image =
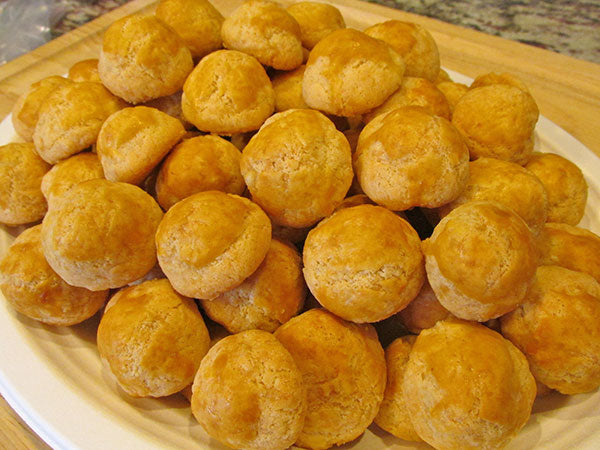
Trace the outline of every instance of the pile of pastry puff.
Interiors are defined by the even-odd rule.
[[[430,34],[419,25],[391,20],[361,31],[346,28],[341,13],[331,5],[304,2],[285,7],[266,1],[246,1],[226,19],[207,0],[162,0],[154,15],[133,15],[117,21],[106,31],[99,59],[74,64],[67,79],[56,75],[33,84],[14,106],[12,121],[23,142],[0,147],[0,222],[10,226],[31,225],[17,237],[0,262],[0,286],[8,302],[19,312],[44,323],[65,326],[86,320],[102,309],[97,338],[99,354],[123,390],[133,396],[163,397],[184,391],[191,400],[191,412],[210,436],[228,446],[247,449],[326,448],[355,440],[373,422],[401,439],[426,442],[437,448],[494,448],[503,446],[527,423],[535,397],[551,390],[570,395],[597,390],[600,380],[600,237],[576,226],[584,214],[588,188],[580,169],[562,156],[533,152],[538,109],[526,86],[511,74],[484,74],[469,86],[451,81],[440,65],[438,50]],[[206,324],[220,323],[230,335],[212,343]]]

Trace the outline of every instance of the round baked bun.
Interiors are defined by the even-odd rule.
[[[272,77],[272,83],[275,95],[275,111],[280,112],[291,109],[308,109],[308,106],[304,100],[302,93],[302,84],[304,73],[306,66],[302,65],[296,69],[286,72],[279,72]]]
[[[156,242],[159,264],[176,291],[191,298],[211,299],[239,285],[258,268],[267,253],[271,240],[271,226],[268,217],[256,204],[245,198],[217,191],[205,191],[193,195],[177,203],[167,211],[156,233]]]
[[[275,2],[260,0],[248,0],[241,4],[223,23],[221,33],[224,47],[246,53],[255,57],[262,64],[280,70],[293,70],[302,64],[303,58],[300,27],[298,23],[282,6]]]
[[[449,105],[451,114],[452,114],[456,105],[460,99],[469,89],[467,85],[460,83],[449,81],[443,81],[436,84],[437,88],[443,93],[447,100]]]
[[[266,255],[258,269],[239,286],[222,294],[214,299],[201,301],[202,307],[211,319],[221,324],[231,333],[238,333],[245,330],[256,329],[273,332],[283,323],[287,322],[301,310],[307,293],[306,285],[302,275],[302,262],[300,254],[292,245],[273,239]]]
[[[258,132],[244,148],[240,164],[241,172],[254,201],[260,205],[277,224],[300,228],[309,226],[332,213],[335,208],[344,198],[352,181],[352,168],[350,147],[343,134],[337,130],[332,122],[319,111],[307,110],[290,110],[276,114],[267,120]]]
[[[360,205],[340,210],[322,221],[308,234],[303,251],[304,273],[308,287],[320,304],[335,314],[347,320],[359,323],[380,321],[403,309],[419,293],[425,277],[423,259],[420,247],[420,240],[415,230],[403,219],[385,208],[369,205]]]
[[[588,193],[588,185],[579,167],[567,159],[559,155],[548,153],[539,153],[535,152],[524,167],[538,177],[546,189],[549,203],[548,222],[556,222],[577,225],[584,216]]]
[[[442,306],[430,285],[426,279],[420,292],[407,306],[398,313],[399,317],[406,328],[409,332],[417,334],[423,330],[433,327],[438,321],[446,319],[453,316],[447,309]]]
[[[366,29],[365,33],[374,38],[382,40],[389,44],[397,53],[403,57],[406,67],[405,76],[425,78],[434,83],[440,70],[440,59],[437,46],[431,34],[422,26],[414,23],[395,20],[390,20],[385,22],[376,24]]]
[[[0,223],[12,226],[25,224],[37,221],[44,217],[47,209],[47,204],[41,190],[42,177],[50,170],[51,166],[38,156],[32,143],[11,143],[0,147]]]
[[[491,72],[480,75],[475,78],[469,87],[469,89],[473,89],[479,87],[486,86],[494,84],[503,84],[516,87],[520,89],[525,92],[529,93],[528,89],[524,82],[514,75],[507,73],[495,73]]]
[[[302,375],[307,391],[307,413],[304,427],[296,442],[301,448],[324,449],[352,441],[361,435],[371,423],[376,415],[383,397],[386,380],[386,370],[385,357],[374,328],[368,324],[355,324],[347,322],[322,309],[312,309],[292,319],[277,329],[275,336],[291,354]]]
[[[94,179],[77,184],[63,194],[60,201],[52,203],[44,219],[42,229],[42,243],[44,254],[50,266],[68,283],[74,286],[84,287],[94,291],[121,287],[144,276],[156,264],[156,250],[154,240],[154,235],[162,216],[162,211],[153,198],[139,188],[130,184],[110,182],[104,179]]]
[[[469,163],[469,179],[464,189],[458,198],[438,209],[441,218],[458,206],[471,201],[491,201],[499,203],[513,210],[526,222],[534,234],[538,235],[547,219],[548,213],[548,197],[546,189],[538,177],[518,164],[493,158],[487,158],[483,157]]]
[[[50,76],[32,84],[27,91],[20,96],[13,106],[11,118],[13,126],[18,135],[26,141],[33,142],[33,135],[39,116],[40,109],[45,99],[59,87],[70,83],[72,80],[59,76]]]
[[[50,164],[54,164],[93,145],[96,141],[101,127],[105,120],[112,114],[125,107],[125,103],[110,93],[102,84],[94,82],[68,83],[57,88],[55,92],[47,97],[39,111],[39,116],[33,136],[33,140],[38,154]]]
[[[194,416],[210,436],[229,447],[237,449],[284,450],[291,446],[297,439],[303,427],[307,408],[306,391],[301,373],[290,354],[272,334],[259,330],[249,330],[223,338],[211,348],[203,360],[195,377],[192,389],[191,408]]]
[[[413,345],[405,371],[402,387],[404,400],[413,425],[418,435],[426,442],[436,448],[459,449],[502,448],[522,428],[529,419],[536,392],[536,385],[525,358],[517,348],[499,334],[480,324],[453,319],[439,322],[432,328],[421,332]]]
[[[93,292],[83,288],[71,286],[61,279],[47,263],[42,251],[41,242],[41,225],[37,225],[22,232],[11,245],[0,261],[0,289],[8,303],[17,311],[32,319],[51,325],[67,326],[79,323],[94,315],[104,304],[108,295],[108,290]]]
[[[180,121],[157,109],[144,106],[139,106],[123,109],[111,115],[104,123],[98,136],[96,150],[104,171],[105,177],[111,181],[117,181],[135,184],[140,184],[160,162],[163,158],[185,134],[185,130]]]
[[[187,79],[183,87],[182,106],[184,117],[202,131],[224,135],[231,135],[258,129],[274,110],[275,98],[272,85],[264,69],[256,58],[241,52],[229,50],[219,50],[208,55],[201,60]]]
[[[93,58],[80,61],[72,65],[69,69],[68,74],[68,78],[74,82],[78,82],[89,81],[101,83],[98,71],[98,58]]]
[[[405,440],[418,442],[422,441],[414,429],[404,400],[402,387],[405,369],[408,361],[410,352],[416,339],[415,335],[408,335],[396,339],[386,348],[385,353],[387,372],[387,378],[386,387],[383,400],[378,413],[373,421],[381,428],[395,436]]]
[[[356,177],[366,195],[377,203],[395,211],[401,211],[418,206],[430,208],[443,205],[457,198],[466,185],[469,175],[469,154],[461,135],[449,121],[417,107],[403,107],[380,116],[370,122],[362,131],[359,137],[356,151],[353,156]]]
[[[288,6],[286,10],[298,23],[301,31],[301,41],[304,48],[311,50],[316,44],[330,33],[339,29],[345,28],[345,21],[340,11],[335,6],[323,3],[311,2],[299,2]]]
[[[193,58],[198,59],[222,47],[221,28],[224,18],[218,10],[207,0],[160,0],[155,12],[156,17],[171,27],[177,34],[190,51]]]
[[[97,339],[98,350],[102,359],[109,367],[121,388],[130,395],[136,397],[163,397],[182,390],[192,382],[202,359],[207,352],[210,344],[210,337],[201,315],[194,301],[175,292],[165,278],[144,282],[138,285],[122,289],[112,297],[98,326]]]
[[[534,279],[538,258],[534,237],[525,222],[510,209],[497,203],[480,201],[467,203],[458,207],[439,222],[430,238],[423,242],[422,248],[426,259],[426,268],[428,280],[440,303],[454,315],[463,319],[482,322],[505,314],[514,309],[525,300],[526,294]]]
[[[310,107],[331,114],[348,117],[362,114],[382,104],[400,86],[404,72],[404,61],[389,45],[354,29],[341,29],[331,33],[321,40],[312,50],[307,61],[303,82],[303,98]]]
[[[528,161],[533,151],[534,135],[534,130],[539,114],[538,108],[532,96],[528,93],[516,87],[504,84],[493,84],[472,89],[462,96],[456,105],[452,117],[452,122],[462,134],[469,148],[472,160],[482,157],[488,157],[500,159],[523,165]]]
[[[63,160],[55,165],[43,176],[41,184],[41,189],[44,196],[49,203],[59,197],[75,185],[81,182],[93,179],[104,178],[104,173],[100,162],[97,155],[91,152],[83,152]]]
[[[114,94],[133,104],[141,103],[152,99],[169,95],[181,90],[186,78],[193,68],[193,63],[191,53],[174,30],[153,15],[146,16],[135,14],[117,20],[105,31],[97,69],[103,84]]]
[[[543,384],[564,394],[575,394],[594,391],[600,386],[600,366],[597,359],[600,354],[600,284],[588,274],[573,271],[557,266],[540,266],[537,271],[536,281],[523,304],[513,312],[501,318],[502,333],[524,352],[528,360],[532,373]]]

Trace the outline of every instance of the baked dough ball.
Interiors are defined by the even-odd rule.
[[[377,117],[368,124],[360,134],[357,149],[353,156],[355,173],[361,187],[368,196],[377,203],[395,211],[406,210],[418,205],[429,208],[440,206],[453,200],[462,192],[468,180],[469,174],[469,158],[468,151],[460,134],[450,122],[441,117],[432,115],[421,108],[405,107]]]
[[[307,290],[302,274],[302,263],[301,256],[295,248],[278,240],[273,239],[266,255],[258,269],[240,285],[210,300],[201,300],[202,307],[210,318],[224,326],[229,332],[234,333],[252,329],[259,329],[273,333],[281,324],[286,322],[298,313],[302,308],[306,296]]]
[[[421,442],[422,440],[416,432],[413,426],[404,401],[402,384],[406,365],[408,361],[411,349],[416,339],[415,335],[408,335],[395,340],[386,348],[385,353],[387,372],[387,378],[386,387],[383,400],[378,413],[374,420],[377,425],[395,436],[405,440]]]
[[[308,287],[321,305],[344,319],[359,323],[374,322],[387,318],[404,308],[419,293],[425,276],[419,237],[410,224],[385,208],[369,205],[361,205],[340,210],[317,225],[308,235],[303,249],[304,274]]]
[[[69,284],[86,288],[94,291],[123,286],[144,276],[156,264],[156,250],[154,242],[154,235],[162,216],[162,211],[153,198],[139,188],[130,184],[110,182],[104,179],[95,179],[79,183],[63,194],[60,202],[53,202],[43,221],[42,234],[42,244],[45,256],[52,268]]]
[[[443,93],[447,101],[450,108],[450,113],[452,114],[456,105],[461,97],[469,90],[468,86],[464,84],[450,81],[443,81],[436,84],[437,88]]]
[[[244,53],[228,50],[219,50],[203,58],[187,79],[183,88],[182,105],[184,117],[202,131],[224,135],[230,135],[258,129],[274,111],[275,97],[272,85],[264,69],[255,58]]]
[[[336,206],[343,200],[352,180],[351,152],[347,141],[341,132],[337,131],[333,123],[317,110],[289,110],[270,117],[244,149],[241,160],[241,171],[252,197],[271,217],[278,224],[300,228],[309,226],[332,213]]]
[[[175,292],[167,280],[163,278],[122,289],[112,297],[98,326],[97,339],[98,350],[103,361],[108,364],[120,387],[128,394],[135,397],[163,397],[180,391],[192,382],[202,359],[209,349],[210,337],[201,315],[194,301]]]
[[[494,84],[503,84],[516,87],[520,89],[525,92],[529,93],[527,86],[517,77],[509,73],[486,73],[476,77],[469,87],[469,89],[473,89],[479,87],[486,86]]]
[[[137,104],[156,98],[170,95],[180,90],[193,67],[193,63],[190,51],[173,29],[154,16],[146,16],[135,14],[117,20],[105,32],[99,59],[98,70],[102,82],[110,91],[130,103]]]
[[[548,213],[548,198],[545,187],[537,177],[521,166],[517,164],[492,158],[481,158],[469,163],[470,177],[462,193],[453,201],[443,206],[439,210],[442,217],[458,206],[471,201],[490,201],[499,203],[510,208],[520,216],[527,224],[535,235],[539,234],[546,221]]]
[[[182,109],[182,99],[183,91],[180,91],[173,94],[151,100],[141,105],[157,109],[179,120],[183,125],[186,130],[192,129],[193,125],[185,119]]]
[[[287,12],[298,22],[301,32],[301,40],[303,47],[310,50],[321,40],[329,34],[334,31],[345,28],[345,22],[340,10],[331,5],[322,3],[312,2],[298,2],[287,7]]]
[[[94,58],[80,61],[71,66],[68,72],[68,78],[75,82],[79,82],[88,81],[101,83],[98,71],[98,59]]]
[[[190,51],[193,58],[198,59],[222,47],[221,28],[224,18],[218,10],[207,0],[160,0],[155,12],[156,17],[171,27],[177,34]]]
[[[538,108],[532,96],[528,93],[516,87],[504,84],[494,84],[470,90],[460,98],[453,111],[452,122],[462,134],[469,148],[472,160],[482,157],[491,157],[517,163],[522,165],[526,163],[533,152],[534,130],[539,114]]]
[[[293,71],[277,73],[272,79],[272,83],[275,95],[275,111],[279,112],[291,109],[307,109],[308,106],[304,100],[302,93],[302,82],[306,66],[302,65]]]
[[[537,176],[546,188],[549,204],[548,221],[564,223],[576,226],[584,215],[588,192],[588,185],[579,167],[567,159],[559,155],[548,153],[539,153],[535,152],[524,167]]]
[[[64,281],[53,271],[44,258],[41,245],[41,225],[37,225],[26,230],[19,235],[8,249],[0,262],[0,288],[9,304],[19,312],[35,320],[52,325],[68,326],[81,322],[94,315],[104,304],[108,295],[108,290],[93,292],[83,288],[71,286]]]
[[[125,103],[110,93],[102,84],[93,82],[68,83],[58,88],[54,93],[47,97],[39,111],[39,116],[33,136],[33,140],[38,153],[47,163],[54,164],[72,155],[82,151],[96,142],[101,127],[105,120],[112,114],[125,107]]]
[[[47,211],[47,204],[41,190],[42,178],[52,167],[39,157],[31,143],[11,143],[0,147],[0,223],[13,226],[30,223],[41,219]]]
[[[217,190],[238,195],[242,194],[245,189],[245,184],[240,172],[240,163],[241,153],[233,144],[217,136],[207,135],[187,139],[177,145],[164,161],[160,169],[156,182],[156,193],[159,204],[166,210],[182,199],[201,191]]]
[[[359,325],[347,322],[322,309],[312,309],[292,319],[283,325],[275,332],[275,336],[291,354],[302,374],[307,390],[308,409],[304,427],[295,445],[302,447],[316,449],[324,449],[351,441],[361,435],[370,424],[376,415],[383,397],[386,380],[385,356],[373,327],[368,324]]]
[[[464,204],[455,209],[437,225],[431,237],[423,242],[423,251],[425,255],[427,276],[432,288],[441,304],[456,316],[467,320],[484,321],[498,317],[514,309],[525,300],[526,293],[533,281],[538,260],[534,237],[524,221],[510,209],[497,203],[479,201]]]
[[[431,34],[422,26],[414,23],[395,20],[392,20],[376,24],[366,29],[365,33],[370,36],[387,42],[395,51],[403,57],[406,65],[405,76],[425,78],[432,82],[436,81],[440,68],[440,59],[437,46]]]
[[[238,449],[277,450],[287,449],[295,442],[303,427],[306,413],[306,389],[303,383],[302,374],[290,354],[271,333],[259,330],[250,330],[224,338],[212,347],[201,364],[192,387],[191,409],[195,417],[210,436],[229,447]]]
[[[394,93],[382,104],[367,114],[363,115],[363,121],[367,123],[377,116],[405,106],[420,106],[430,113],[444,118],[450,121],[451,115],[451,111],[448,101],[443,93],[430,81],[424,78],[409,77],[405,76],[399,89]]]
[[[103,125],[98,136],[96,150],[104,171],[105,177],[111,181],[117,181],[135,184],[140,184],[160,162],[163,158],[184,135],[185,130],[181,122],[167,114],[156,109],[143,106],[125,108],[110,116]]]
[[[408,331],[417,334],[424,330],[432,327],[439,321],[452,317],[452,314],[445,308],[441,304],[427,280],[425,280],[422,288],[418,295],[402,310],[398,314],[402,322]]]
[[[498,333],[479,324],[451,319],[440,322],[432,328],[421,332],[413,346],[406,367],[402,386],[405,404],[417,434],[425,441],[436,448],[461,449],[501,448],[528,422],[536,393],[536,385],[525,358],[518,349]]]
[[[11,119],[14,128],[18,135],[26,141],[33,142],[33,135],[39,116],[40,109],[46,98],[61,86],[71,83],[71,80],[60,76],[50,76],[32,84],[26,92],[22,94],[13,106]]]
[[[540,265],[557,265],[572,270],[589,274],[593,277],[600,283],[600,236],[588,230],[566,224],[556,223],[546,223],[538,238],[538,245],[540,252]]]
[[[157,230],[156,241],[159,264],[175,289],[183,295],[201,299],[211,299],[239,285],[258,268],[267,253],[271,240],[271,226],[268,217],[257,205],[245,198],[217,191],[205,191],[193,195],[179,202],[169,209]]]
[[[70,157],[58,163],[49,170],[43,177],[41,183],[41,190],[44,196],[49,203],[62,195],[72,187],[81,182],[93,179],[104,178],[104,173],[98,157],[95,153],[85,152]]]
[[[221,33],[224,47],[246,53],[253,56],[261,63],[279,70],[293,70],[302,64],[303,58],[300,27],[298,23],[282,6],[275,2],[259,0],[248,0],[240,5],[223,23]]]
[[[584,273],[572,271],[558,266],[540,266],[537,271],[536,281],[523,304],[513,312],[501,318],[502,333],[524,352],[528,360],[532,373],[543,384],[564,394],[575,394],[594,391],[600,386],[600,366],[597,359],[600,354],[600,284],[592,277]]]
[[[312,50],[307,61],[303,82],[303,98],[310,107],[331,114],[348,117],[362,114],[382,104],[400,86],[404,72],[404,61],[389,45],[354,29],[341,29],[331,33],[321,40]]]

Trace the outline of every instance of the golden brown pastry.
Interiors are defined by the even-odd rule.
[[[271,240],[271,228],[269,219],[259,206],[245,198],[217,191],[205,191],[193,195],[177,203],[167,211],[156,233],[156,241],[159,264],[176,290],[183,295],[201,299],[211,299],[239,285],[258,268],[267,253]]]
[[[417,434],[426,442],[436,448],[461,449],[502,448],[522,428],[529,419],[536,392],[536,385],[525,358],[517,348],[499,334],[479,324],[454,319],[439,322],[432,328],[421,332],[413,346],[406,366],[402,387],[404,400],[410,417]]]
[[[68,78],[75,82],[89,81],[101,83],[101,80],[98,71],[98,59],[96,58],[79,61],[71,66],[68,72]]]
[[[564,223],[571,225],[577,225],[585,213],[588,191],[588,185],[580,169],[573,163],[562,156],[550,153],[539,153],[535,152],[524,167],[537,176],[546,188],[549,204],[548,221]]]
[[[586,273],[592,276],[600,283],[600,236],[594,233],[589,230],[561,223],[546,223],[543,228],[538,238],[538,246],[540,253],[540,265],[557,265],[572,270]]]
[[[340,11],[335,6],[323,3],[311,2],[298,2],[287,7],[287,12],[294,17],[300,26],[302,46],[310,51],[316,44],[330,33],[339,29],[345,28],[345,21]]]
[[[122,289],[112,297],[98,326],[97,339],[98,350],[102,359],[109,367],[121,388],[130,395],[136,397],[163,397],[180,391],[192,382],[202,359],[208,350],[210,342],[208,331],[194,301],[175,292],[167,280],[163,278]]]
[[[194,127],[189,121],[187,121],[183,115],[181,99],[182,100],[183,91],[179,91],[174,94],[154,99],[142,104],[142,106],[145,106],[157,109],[179,120],[183,125],[186,130],[190,130]],[[188,132],[193,134],[192,130]]]
[[[538,235],[546,221],[548,213],[548,196],[545,187],[537,177],[520,165],[499,159],[483,157],[469,163],[469,180],[459,197],[439,209],[441,218],[458,206],[471,201],[491,201],[499,203],[513,210],[526,222],[534,234]]]
[[[230,50],[219,50],[203,58],[187,79],[183,88],[182,107],[185,118],[196,126],[199,130],[224,135],[231,135],[258,129],[274,110],[275,97],[271,83],[264,69],[255,58],[244,53]]]
[[[207,0],[160,0],[155,12],[156,17],[171,27],[177,34],[190,51],[193,58],[198,59],[222,47],[221,28],[224,18],[218,10]]]
[[[422,246],[426,259],[427,277],[440,303],[454,315],[467,320],[484,321],[501,316],[514,309],[525,300],[526,293],[533,281],[538,261],[534,237],[524,221],[510,209],[497,203],[479,201],[466,203],[453,210],[436,227],[431,238],[424,241]]]
[[[47,204],[41,190],[42,177],[50,170],[51,166],[39,157],[32,143],[11,143],[0,147],[0,223],[13,226],[35,222],[43,217],[47,209]]]
[[[153,198],[139,188],[130,184],[111,182],[104,179],[95,179],[79,183],[63,194],[60,202],[53,202],[43,221],[42,232],[42,244],[45,256],[49,264],[67,283],[95,291],[123,286],[144,276],[156,264],[156,248],[154,242],[154,235],[162,216],[162,211]]]
[[[305,109],[284,111],[269,118],[244,149],[241,160],[241,171],[254,201],[260,205],[277,224],[301,228],[310,226],[322,218],[328,216],[343,199],[352,181],[351,152],[347,141],[341,132],[337,131],[333,123],[318,111]]]
[[[275,95],[275,111],[279,112],[291,109],[307,109],[308,106],[304,100],[302,92],[302,82],[304,73],[306,66],[302,65],[293,71],[277,73],[272,79],[272,83]]]
[[[160,162],[163,158],[179,141],[186,132],[180,121],[157,109],[144,106],[138,106],[123,109],[111,115],[104,123],[98,136],[96,150],[106,178],[111,181],[117,181],[135,184],[140,184]]]
[[[415,431],[404,400],[402,387],[404,374],[409,355],[416,338],[414,335],[408,335],[395,340],[386,348],[385,352],[387,371],[387,378],[386,387],[383,400],[378,413],[373,421],[381,428],[395,436],[405,440],[421,442],[422,440]]]
[[[125,107],[125,102],[111,94],[102,84],[94,82],[78,82],[65,85],[58,88],[54,93],[47,97],[39,111],[39,116],[33,136],[33,140],[38,154],[48,163],[53,164],[82,151],[96,142],[101,126],[110,115]]]
[[[442,306],[430,285],[426,279],[418,295],[402,310],[398,314],[404,325],[411,333],[419,334],[422,330],[433,327],[439,321],[453,316],[447,309]]]
[[[307,408],[306,392],[301,373],[291,355],[272,334],[259,330],[250,330],[224,338],[212,347],[202,362],[193,383],[191,405],[194,416],[210,436],[229,447],[237,449],[285,450],[295,442],[303,427]]]
[[[223,325],[229,332],[234,333],[252,329],[259,329],[273,333],[281,324],[286,322],[298,313],[302,308],[307,291],[302,274],[302,262],[300,254],[292,245],[273,239],[266,255],[258,269],[239,286],[222,294],[215,298],[201,301],[202,307],[211,319]]]
[[[351,441],[361,435],[370,424],[376,415],[383,397],[386,380],[386,369],[384,353],[377,339],[377,335],[373,327],[368,324],[359,325],[347,322],[322,309],[312,309],[292,319],[283,325],[275,332],[275,336],[291,354],[303,377],[307,392],[307,413],[304,428],[295,444],[301,447],[315,449],[324,449]]]
[[[32,84],[26,92],[22,94],[13,106],[11,119],[15,131],[26,141],[33,142],[33,135],[39,116],[40,109],[47,97],[61,86],[72,83],[70,79],[58,76],[50,76]]]
[[[443,205],[456,198],[465,187],[469,176],[468,151],[459,133],[451,123],[442,117],[435,116],[418,107],[404,107],[379,116],[370,122],[362,131],[359,137],[357,149],[353,156],[355,173],[361,187],[368,196],[377,203],[395,211],[405,210],[417,206],[430,208]]]
[[[462,97],[455,106],[452,117],[452,122],[462,134],[469,148],[472,160],[482,157],[490,157],[505,160],[523,165],[527,162],[533,152],[534,130],[539,114],[538,108],[532,96],[519,88],[504,84],[494,84],[471,89]]]
[[[103,84],[113,93],[130,103],[136,104],[175,93],[181,89],[188,75],[193,70],[193,63],[190,51],[173,29],[154,16],[135,14],[117,20],[105,32],[99,59],[98,70]]]
[[[159,204],[166,210],[182,199],[201,191],[217,190],[238,195],[244,192],[245,184],[240,172],[240,163],[241,153],[233,144],[217,136],[207,135],[184,140],[173,149],[161,166],[156,182],[156,193]]]
[[[452,114],[456,105],[461,97],[469,90],[468,86],[464,84],[450,81],[443,81],[436,84],[437,88],[443,93],[447,100],[450,108],[450,113]]]
[[[224,48],[241,51],[253,56],[264,65],[280,70],[293,70],[302,64],[303,58],[300,27],[297,21],[279,4],[271,1],[257,0],[248,0],[241,4],[223,23],[221,31]]]
[[[537,271],[536,281],[523,304],[513,312],[501,318],[502,333],[524,352],[528,360],[532,373],[543,384],[564,394],[575,394],[594,391],[600,386],[600,366],[597,361],[600,350],[600,284],[588,274],[573,271],[557,266],[540,266]]]
[[[399,54],[403,57],[406,65],[405,76],[425,78],[433,82],[436,80],[440,70],[440,60],[437,46],[431,34],[423,27],[415,23],[398,21],[399,20],[390,20],[385,22],[376,24],[366,29],[365,32],[368,35],[386,42]]]
[[[331,114],[348,117],[362,114],[382,104],[400,86],[404,72],[404,60],[389,45],[354,29],[341,29],[329,34],[314,47],[307,62],[303,82],[303,98],[310,107]]]
[[[0,261],[0,288],[9,304],[19,312],[33,319],[50,325],[67,326],[79,323],[94,315],[104,304],[108,295],[108,290],[93,292],[83,288],[71,286],[61,279],[47,263],[42,251],[41,242],[41,225],[37,225],[26,230],[17,237]]]
[[[418,293],[423,283],[425,276],[419,237],[410,224],[385,208],[368,204],[343,209],[322,221],[308,234],[303,251],[304,273],[308,287],[320,304],[343,319],[358,323],[382,321],[404,308]]]
[[[75,185],[81,182],[93,179],[104,178],[104,173],[101,164],[96,153],[84,152],[79,154],[72,156],[58,163],[49,170],[43,177],[41,183],[41,190],[48,203],[52,202],[55,198],[59,197]]]
[[[486,86],[494,84],[503,84],[516,87],[527,93],[529,93],[528,89],[524,82],[514,75],[509,73],[492,73],[494,72],[480,75],[476,77],[469,87],[469,89],[473,89],[479,87]]]

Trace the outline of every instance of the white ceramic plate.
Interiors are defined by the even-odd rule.
[[[51,446],[57,449],[105,449],[110,448],[147,449],[224,448],[207,436],[191,415],[187,401],[178,395],[159,400],[130,398],[120,390],[102,367],[95,347],[95,333],[98,317],[71,328],[55,328],[39,324],[16,313],[1,299],[0,308],[0,392],[21,417]],[[569,397],[553,394],[535,403],[533,415],[526,426],[510,444],[509,449],[537,448],[542,449],[587,448],[600,449],[600,392]],[[585,217],[579,225],[600,234],[600,159],[582,144],[552,122],[542,117],[537,126],[538,150],[564,155],[581,168],[589,184],[589,196]],[[373,426],[363,436],[344,448],[368,449],[391,448],[415,448],[413,444],[401,441]],[[8,117],[0,125],[0,145],[18,140]],[[4,252],[13,239],[9,234],[0,230],[0,255]],[[460,74],[450,73],[454,80],[467,83],[472,81]],[[429,448],[417,444],[417,448]]]

